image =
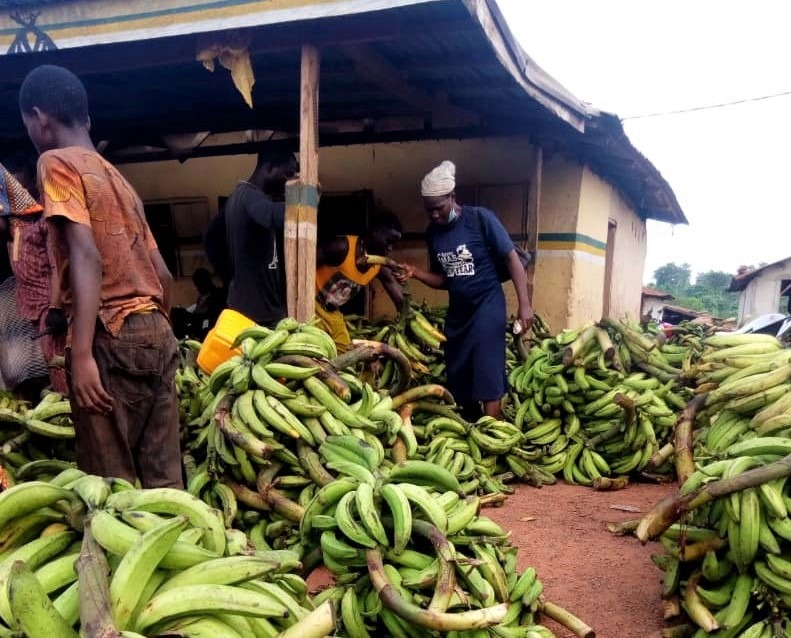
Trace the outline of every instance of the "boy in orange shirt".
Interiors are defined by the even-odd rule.
[[[67,362],[76,429],[76,453],[78,466],[86,472],[141,481],[142,487],[182,487],[178,426],[178,409],[174,378],[178,362],[177,343],[168,320],[172,279],[151,233],[138,195],[117,169],[103,159],[94,148],[89,133],[90,124],[87,93],[78,77],[62,67],[43,65],[30,72],[21,86],[19,100],[22,118],[32,141],[39,151],[38,176],[45,214],[52,230],[54,267],[58,270],[63,304],[72,325]]]

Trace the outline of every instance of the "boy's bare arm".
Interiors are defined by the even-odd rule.
[[[70,264],[70,286],[73,308],[71,358],[72,390],[77,404],[84,410],[97,413],[106,413],[112,410],[112,399],[103,387],[92,349],[100,301],[102,269],[101,257],[98,250],[90,227],[61,218],[56,225],[57,231],[62,233],[68,248]]]
[[[383,266],[380,271],[378,277],[388,295],[399,312],[403,303],[404,296],[402,286],[399,284],[389,267]]]
[[[151,250],[151,256],[154,267],[163,290],[163,310],[169,314],[171,309],[173,277],[158,249]]]

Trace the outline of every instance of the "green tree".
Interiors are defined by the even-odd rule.
[[[703,273],[698,274],[695,282],[696,286],[701,286],[711,290],[721,289],[722,291],[726,291],[730,284],[732,278],[731,274],[721,271],[708,271]]]
[[[736,316],[738,309],[738,293],[727,292],[732,277],[729,273],[721,271],[709,271],[698,274],[694,283],[690,284],[691,270],[690,265],[685,263],[680,265],[673,263],[668,263],[656,270],[654,274],[655,281],[653,285],[657,288],[673,295],[675,299],[674,304],[695,310],[708,312],[719,318],[726,318]]]
[[[691,267],[688,263],[678,265],[672,262],[658,268],[654,273],[655,286],[660,290],[676,296],[683,295],[690,285]]]

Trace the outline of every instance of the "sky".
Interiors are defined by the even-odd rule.
[[[656,268],[668,262],[689,263],[694,273],[717,269],[733,273],[741,266],[777,261],[791,255],[791,220],[789,216],[789,190],[791,177],[791,95],[689,113],[637,119],[630,116],[666,112],[791,92],[791,37],[787,36],[791,17],[791,3],[780,0],[497,0],[514,35],[530,57],[580,99],[623,118],[625,131],[634,145],[653,163],[671,185],[689,222],[689,226],[672,226],[649,221],[645,283],[650,282]]]

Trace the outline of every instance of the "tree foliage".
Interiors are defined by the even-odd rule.
[[[722,271],[710,271],[699,273],[693,285],[691,281],[691,267],[687,262],[679,265],[671,262],[660,267],[654,272],[654,281],[651,285],[659,290],[674,295],[674,304],[699,311],[706,311],[719,318],[736,317],[738,309],[738,293],[726,292],[733,275]]]
[[[679,265],[672,262],[659,267],[654,274],[655,286],[662,291],[670,294],[675,297],[684,293],[690,287],[691,267],[687,262]]]

